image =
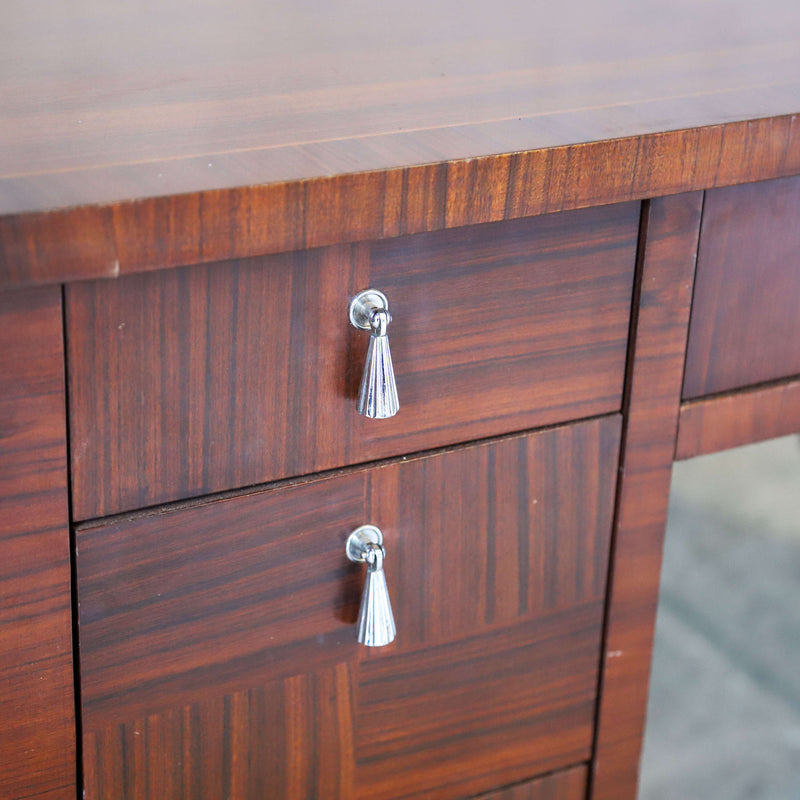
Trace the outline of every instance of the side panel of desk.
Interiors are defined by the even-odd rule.
[[[694,273],[694,265],[702,208],[702,192],[651,200],[645,209],[643,223],[643,246],[634,302],[629,359],[629,376],[623,412],[625,418],[607,603],[601,685],[590,793],[591,800],[636,800],[638,769],[645,718],[662,553],[678,415]]]
[[[64,367],[62,336],[61,289],[55,286],[34,290],[0,292],[0,599],[0,796],[6,800],[64,800],[75,797],[75,742],[72,657]]]

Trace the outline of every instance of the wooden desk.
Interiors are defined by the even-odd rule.
[[[3,797],[86,798],[436,797],[633,799],[635,792],[671,465],[679,458],[800,429],[799,340],[800,13],[792,2],[562,4],[544,11],[513,0],[480,7],[443,3],[277,5],[168,2],[152,8],[42,2],[6,6],[0,46],[0,585],[3,595],[0,635],[0,793]],[[353,401],[366,343],[346,322],[348,298],[371,284],[389,295],[401,412],[393,420],[362,420]],[[346,563],[339,538],[368,515],[385,520],[389,584],[398,618],[398,642],[374,652],[355,645],[353,623],[362,577]]]

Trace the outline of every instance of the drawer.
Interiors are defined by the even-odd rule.
[[[590,759],[620,426],[619,414],[525,435],[516,435],[292,485],[78,527],[76,540],[85,800],[174,798],[250,800],[293,798],[456,798],[470,796]],[[397,627],[396,641],[381,648],[357,644],[355,622],[364,573],[344,556],[348,532],[365,523],[377,524],[384,533],[386,576]]]
[[[66,294],[74,518],[87,519],[160,503],[616,411],[621,403],[639,211],[639,204],[625,204],[441,232],[69,285]],[[383,421],[357,415],[356,400],[369,335],[352,327],[347,316],[350,298],[369,286],[386,293],[393,317],[389,333],[401,407],[397,416]]]
[[[683,396],[688,399],[800,374],[800,177],[796,177],[708,191],[704,207],[690,328]]]

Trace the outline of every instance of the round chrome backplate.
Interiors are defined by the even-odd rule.
[[[370,314],[376,309],[382,308],[388,311],[389,307],[388,300],[382,292],[373,289],[369,289],[361,292],[353,298],[350,304],[349,311],[349,317],[352,325],[357,328],[364,330],[370,330]]]
[[[362,525],[349,534],[346,544],[346,553],[348,558],[354,562],[363,562],[365,559],[366,545],[375,544],[382,547],[383,541],[383,534],[376,526],[370,525]]]

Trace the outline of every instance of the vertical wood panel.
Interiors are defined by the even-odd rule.
[[[615,482],[614,463],[618,453],[619,417],[561,427],[532,436],[517,437],[410,461],[401,467],[368,471],[369,518],[390,521],[392,526],[383,532],[397,542],[386,568],[394,583],[408,631],[403,638],[406,645],[447,640],[474,633],[487,626],[512,623],[524,616],[534,616],[603,597]]]
[[[62,338],[61,292],[57,286],[43,289],[0,293],[0,598],[0,796],[6,800],[36,797],[45,800],[75,800],[75,749],[66,450],[65,389]]]
[[[646,231],[633,330],[634,342],[630,355],[630,387],[625,410],[626,426],[613,546],[598,723],[595,746],[591,799],[596,800],[635,800],[641,741],[645,718],[662,549],[677,425],[695,260],[702,205],[702,193],[651,200],[646,218]]]
[[[288,798],[322,798],[336,800],[352,797],[352,696],[349,670],[345,663],[310,674],[302,674],[227,695],[213,694],[192,704],[128,721],[108,728],[88,732],[85,737],[85,798],[140,800],[247,798],[277,800]]]

